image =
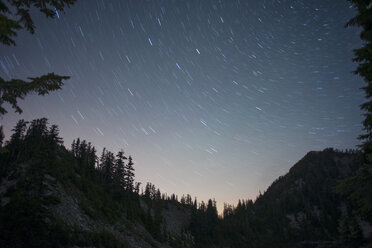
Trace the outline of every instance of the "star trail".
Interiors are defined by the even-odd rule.
[[[61,90],[45,97],[29,96],[20,104],[25,113],[21,115],[10,112],[1,119],[7,136],[18,119],[30,120],[46,116],[52,124],[58,124],[67,148],[76,136],[90,141],[100,150],[105,147],[115,152],[122,148],[134,158],[137,181],[155,183],[162,191],[181,195],[189,193],[201,200],[215,197],[220,207],[224,202],[236,203],[239,198],[253,199],[277,177],[286,173],[291,166],[309,151],[333,147],[341,149],[354,148],[359,142],[356,137],[362,132],[362,113],[359,106],[364,100],[362,80],[352,73],[356,66],[352,61],[354,49],[360,47],[359,30],[355,28],[344,28],[345,23],[356,14],[346,1],[302,1],[298,0],[256,1],[250,0],[200,1],[86,1],[80,0],[64,13],[56,12],[56,19],[47,19],[38,12],[32,12],[36,27],[35,35],[22,31],[16,39],[17,47],[0,46],[0,76],[7,80],[14,78],[24,79],[50,72],[71,76]]]

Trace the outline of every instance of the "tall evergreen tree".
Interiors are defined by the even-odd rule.
[[[367,85],[363,88],[365,92],[367,100],[364,104],[361,105],[361,109],[365,111],[363,124],[365,133],[359,137],[363,142],[362,146],[363,154],[363,163],[357,175],[344,180],[342,184],[338,187],[338,191],[348,197],[353,204],[356,212],[366,219],[372,222],[372,0],[349,0],[357,10],[357,15],[348,22],[345,26],[356,26],[361,28],[360,38],[364,42],[364,46],[354,51],[355,55],[354,61],[358,63],[355,73],[359,75],[363,78]]]
[[[114,167],[115,163],[115,157],[113,153],[109,151],[105,151],[101,157],[101,163],[100,168],[101,166],[101,172],[106,182],[111,182],[113,178]]]
[[[134,176],[135,176],[134,172],[134,168],[133,166],[134,164],[131,156],[129,156],[128,161],[128,162],[125,167],[125,189],[128,191],[132,192],[134,187]]]
[[[75,157],[79,157],[80,156],[79,151],[80,153],[80,138],[77,138],[75,143],[74,146],[74,155]]]
[[[48,126],[47,128],[48,121],[45,117],[40,119],[36,119],[31,121],[26,133],[24,140],[25,142],[24,147],[26,156],[33,156],[33,153],[37,152],[39,155],[40,159],[42,159],[48,154],[45,154],[47,149],[49,148],[50,144],[48,144]]]
[[[47,136],[48,132],[47,123],[48,125],[48,120],[45,118],[39,118],[41,119],[36,119],[31,121],[30,125],[26,133],[25,139],[28,139],[39,138]],[[34,140],[33,142],[35,142]]]
[[[2,147],[3,142],[5,135],[4,137],[3,126],[0,126],[0,147]]]
[[[135,185],[134,191],[137,195],[138,193],[139,195],[140,189],[141,182],[136,182]]]
[[[20,146],[21,142],[24,140],[25,136],[25,130],[26,132],[28,122],[27,122],[22,119],[17,122],[16,126],[12,129],[13,133],[10,138],[9,144],[9,148],[12,157],[17,157],[19,154],[21,149]]]
[[[97,160],[96,150],[94,146],[92,146],[91,142],[88,142],[88,156],[87,161],[88,165],[91,169],[95,169],[96,162]]]
[[[74,157],[75,155],[75,143],[76,143],[75,139],[74,139],[71,145],[71,151],[73,155]]]
[[[125,166],[125,160],[128,159],[124,156],[124,152],[122,150],[118,152],[116,156],[115,168],[114,175],[114,181],[117,186],[124,190],[125,186],[125,173],[126,175]]]
[[[363,123],[364,129],[366,133],[359,137],[364,141],[363,147],[365,151],[371,151],[372,133],[372,65],[372,51],[371,53],[372,45],[372,4],[371,0],[349,0],[357,10],[358,14],[347,23],[346,26],[357,26],[362,28],[360,35],[361,40],[364,42],[364,46],[360,48],[354,50],[355,56],[354,61],[358,63],[357,69],[353,73],[360,75],[365,81],[367,85],[362,89],[365,91],[367,102],[361,105],[361,109],[365,111],[365,119]]]
[[[101,155],[99,159],[98,167],[98,171],[101,172],[102,176],[103,174],[102,170],[103,171],[102,167],[104,163],[106,154],[106,148],[104,147],[102,151]]]
[[[20,141],[24,139],[24,137],[28,122],[24,121],[26,120],[20,119],[22,120],[19,120],[14,128],[12,129],[13,133],[11,136],[9,144],[18,144]]]
[[[57,125],[54,124],[50,127],[49,132],[49,137],[51,145],[57,145],[59,146],[63,144],[63,141],[61,137],[59,137],[59,129]]]

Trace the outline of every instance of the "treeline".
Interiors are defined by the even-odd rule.
[[[63,184],[65,189],[77,188],[82,192],[81,196],[75,195],[84,213],[94,220],[104,219],[113,223],[124,216],[131,221],[142,223],[154,237],[160,240],[165,240],[166,235],[161,214],[153,214],[162,212],[156,209],[160,205],[156,203],[157,196],[153,186],[140,195],[140,183],[135,182],[135,172],[133,159],[121,150],[115,154],[104,148],[100,156],[97,156],[97,149],[89,142],[78,138],[73,141],[69,150],[65,148],[57,125],[49,125],[46,117],[29,122],[22,120],[17,122],[8,141],[4,141],[4,135],[0,127],[0,182],[12,179],[15,174],[19,181],[7,194],[12,204],[8,204],[1,208],[0,219],[0,245],[9,243],[20,247],[28,245],[42,247],[64,244],[75,244],[73,240],[77,239],[66,226],[61,225],[62,221],[54,220],[59,226],[52,226],[44,220],[52,218],[48,206],[56,204],[60,201],[59,196],[46,195],[48,182],[54,178],[53,183],[58,182]],[[105,237],[106,245],[113,242],[111,238]],[[142,207],[141,201],[147,203],[147,208]],[[63,237],[52,237],[51,232]],[[22,220],[26,212],[28,221]],[[69,193],[76,194],[75,189]],[[74,233],[85,233],[75,230]],[[85,246],[94,245],[88,242]]]
[[[139,190],[140,183],[134,184],[134,165],[132,157],[130,155],[128,158],[124,155],[124,151],[120,150],[115,156],[111,151],[107,151],[104,147],[100,158],[97,157],[95,147],[92,146],[90,142],[78,139],[74,140],[71,146],[71,152],[76,159],[78,163],[83,168],[94,170],[100,175],[101,179],[112,187],[112,191],[116,192],[120,191],[127,192],[134,192],[138,194]]]
[[[1,148],[4,158],[13,162],[25,162],[30,160],[34,161],[36,157],[45,163],[49,159],[54,159],[62,149],[74,158],[77,165],[79,174],[92,177],[98,176],[102,183],[109,185],[113,191],[132,192],[139,192],[139,183],[134,186],[134,165],[132,157],[126,157],[123,150],[119,151],[116,155],[104,148],[99,159],[96,154],[97,150],[91,143],[79,138],[73,141],[70,152],[63,147],[63,140],[59,135],[59,129],[57,125],[52,125],[48,128],[48,121],[45,117],[28,122],[22,119],[18,121],[16,125],[12,130],[12,134],[9,141],[5,142],[5,146]],[[4,136],[1,129],[0,144],[3,143]]]
[[[30,209],[38,209],[45,214],[43,195],[46,191],[45,182],[48,175],[54,177],[68,188],[72,185],[84,192],[84,198],[80,198],[80,204],[84,212],[93,219],[103,218],[113,222],[120,218],[123,212],[128,220],[141,223],[155,239],[161,242],[169,242],[175,245],[190,243],[183,237],[171,237],[166,229],[162,213],[164,209],[168,208],[168,204],[173,204],[181,208],[185,207],[195,213],[213,210],[217,219],[217,211],[214,200],[212,204],[199,203],[188,194],[180,197],[174,194],[168,195],[162,192],[153,184],[148,182],[143,189],[140,183],[135,181],[135,171],[133,158],[126,155],[122,149],[115,154],[104,147],[99,157],[96,149],[90,142],[78,138],[73,141],[70,149],[66,149],[63,143],[63,139],[59,136],[59,129],[57,125],[49,125],[46,117],[28,122],[22,119],[17,122],[8,141],[4,141],[4,135],[0,126],[0,180],[4,180],[17,167],[21,164],[28,165],[32,174],[25,177],[25,188],[19,188],[13,192],[28,191],[32,189],[32,193],[25,197],[20,197],[18,203],[9,210],[13,214],[7,214],[6,208],[0,217],[1,221],[0,230],[9,230],[3,233],[13,233],[9,237],[16,238],[23,235],[26,230],[20,227],[22,221],[8,218],[18,211],[20,216],[26,205]],[[45,228],[54,230],[42,220],[38,212],[29,213],[30,223],[22,223],[25,228],[39,230],[33,225],[38,222],[40,233],[46,232]],[[23,240],[25,244],[38,242],[35,240]],[[58,203],[58,199],[49,202]],[[36,206],[29,206],[30,202]],[[44,241],[49,243],[49,239]]]

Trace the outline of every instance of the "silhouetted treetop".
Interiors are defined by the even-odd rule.
[[[15,45],[15,41],[13,39],[21,29],[25,29],[33,34],[35,31],[35,26],[30,14],[30,9],[35,8],[42,12],[46,17],[50,18],[54,18],[56,15],[56,11],[61,11],[63,12],[66,7],[69,7],[77,1],[75,0],[0,0],[0,42],[6,45]]]
[[[4,45],[15,45],[15,41],[13,39],[21,29],[25,29],[34,34],[35,26],[30,14],[30,9],[35,8],[41,11],[47,17],[54,18],[56,15],[56,11],[64,11],[65,7],[70,7],[77,0],[0,0],[0,42]],[[18,100],[23,100],[25,96],[31,93],[36,93],[39,95],[44,95],[49,93],[49,92],[61,89],[64,80],[70,79],[68,76],[60,76],[50,72],[49,74],[38,77],[29,77],[27,81],[19,79],[11,79],[7,81],[0,77],[0,117],[8,112],[6,110],[3,106],[4,103],[8,103],[18,113],[22,113],[22,110],[18,104]]]

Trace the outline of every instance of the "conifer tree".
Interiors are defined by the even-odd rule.
[[[134,165],[131,155],[130,157],[129,155],[128,162],[125,167],[125,190],[128,191],[132,192],[133,191],[134,179],[134,169],[133,165]]]
[[[74,146],[75,144],[74,151],[74,156],[76,157],[80,157],[80,138],[77,138],[75,143]]]
[[[367,85],[362,89],[365,91],[367,102],[361,105],[361,109],[365,111],[365,119],[363,123],[364,129],[366,133],[360,136],[361,139],[364,140],[363,149],[366,151],[371,151],[372,133],[372,65],[372,55],[371,51],[372,43],[372,9],[371,0],[367,0],[363,1],[359,0],[349,0],[358,11],[358,14],[347,23],[346,26],[357,26],[362,28],[360,36],[361,40],[364,42],[364,46],[360,48],[354,50],[355,57],[353,60],[358,63],[358,66],[354,73],[359,75],[363,78]]]
[[[36,119],[31,121],[30,125],[26,133],[25,139],[29,139],[31,143],[32,142],[36,142],[36,140],[31,141],[35,138],[39,141],[41,137],[43,137],[47,136],[48,132],[47,126],[48,122],[49,121],[45,118],[40,118],[42,119]]]
[[[144,197],[147,199],[151,199],[151,183],[147,182],[147,183],[145,187]]]
[[[114,177],[115,184],[124,190],[125,186],[125,177],[126,173],[125,168],[125,160],[128,159],[124,156],[124,152],[122,150],[117,153],[116,158],[115,166]]]
[[[364,42],[364,46],[354,51],[355,55],[354,61],[358,63],[355,73],[359,75],[363,78],[367,85],[363,88],[367,99],[365,103],[361,105],[361,109],[365,111],[363,124],[365,133],[359,137],[363,142],[362,146],[363,156],[363,164],[359,170],[357,175],[344,180],[338,187],[338,192],[348,197],[355,205],[355,212],[362,216],[365,219],[372,222],[372,98],[372,26],[372,0],[367,0],[363,1],[359,0],[349,0],[357,10],[357,15],[348,22],[345,26],[354,26],[361,27],[360,39]]]
[[[105,182],[110,182],[113,178],[114,167],[115,163],[115,157],[113,153],[104,149],[101,158],[101,163],[100,167],[103,178],[107,181]]]
[[[103,176],[103,169],[102,167],[105,162],[106,150],[106,148],[104,147],[101,154],[98,165],[98,166],[99,173],[100,171]]]
[[[9,143],[13,145],[17,145],[20,141],[24,139],[24,137],[28,122],[27,122],[22,119],[20,120],[19,120],[14,128],[12,129],[13,133],[11,136],[10,141]]]
[[[4,137],[3,126],[0,126],[0,149],[2,146],[3,142],[5,135]]]
[[[154,199],[156,200],[160,200],[161,198],[161,192],[159,188],[156,190],[156,191]]]
[[[136,181],[135,186],[134,192],[137,194],[139,194],[141,182],[137,182]]]
[[[96,150],[94,146],[92,146],[91,142],[88,142],[88,154],[87,163],[89,167],[89,168],[94,169],[95,169],[95,167],[97,159]]]
[[[75,155],[75,139],[74,139],[71,145],[71,151],[74,157]]]
[[[12,129],[13,133],[10,138],[9,145],[8,147],[12,157],[17,157],[19,154],[21,149],[20,146],[21,142],[24,140],[25,134],[25,130],[26,132],[28,122],[27,122],[22,119],[17,122],[16,126]]]
[[[59,137],[59,129],[57,125],[54,124],[50,127],[49,132],[49,137],[51,145],[58,145],[58,146],[63,144],[63,141],[61,137]]]

